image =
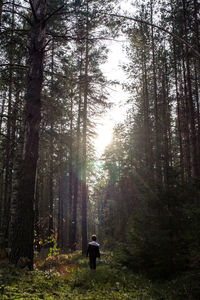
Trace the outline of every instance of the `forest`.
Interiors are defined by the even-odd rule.
[[[199,0],[53,0],[0,0],[0,299],[57,299],[168,300],[199,299],[200,291],[200,65],[200,4]],[[104,122],[104,114],[112,111],[111,90],[119,86],[128,94],[128,108],[124,120],[115,124],[111,141],[99,158],[95,148],[98,121]],[[118,69],[125,73],[126,83],[107,78],[102,67],[108,60],[110,42],[120,40],[125,40],[123,54],[126,60]],[[97,270],[90,270],[86,256],[88,245],[92,234],[96,234],[100,247],[101,258],[97,262]],[[114,101],[122,101],[120,92]]]

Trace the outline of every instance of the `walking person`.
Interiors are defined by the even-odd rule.
[[[96,259],[97,257],[100,258],[99,244],[96,241],[96,235],[92,235],[91,239],[93,240],[89,242],[87,252],[87,258],[89,254],[89,261],[90,269],[91,269],[95,270],[96,268]]]

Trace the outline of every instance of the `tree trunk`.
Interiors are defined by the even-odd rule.
[[[2,19],[2,15],[3,3],[4,5],[3,1],[4,0],[0,0],[0,30],[1,32]]]
[[[3,156],[3,152],[1,155],[0,176],[0,233],[0,248],[3,247],[4,239],[4,235],[2,230],[3,220],[3,216],[4,212],[3,208],[4,208],[3,204],[3,200],[4,184],[4,167]],[[1,111],[0,122],[0,140],[2,140],[2,131],[3,117],[4,113],[5,105],[6,96],[4,95],[3,95]]]
[[[187,98],[189,113],[189,120],[191,132],[191,138],[192,158],[192,166],[193,176],[197,178],[198,178],[199,174],[199,164],[197,150],[197,139],[196,135],[195,114],[195,110],[192,92],[191,77],[190,63],[188,47],[186,45],[184,54],[185,54],[186,69],[187,73],[186,72],[187,84],[187,90],[188,92],[186,96]],[[182,0],[183,6],[183,10],[184,30],[185,40],[188,41],[187,22],[186,15],[186,11],[185,0]]]
[[[64,220],[65,222],[64,209],[65,193],[66,187],[65,189],[66,184],[65,180],[66,180],[64,172],[62,157],[63,159],[63,146],[62,148],[63,142],[63,129],[61,124],[60,128],[60,132],[59,151],[59,167],[58,194],[58,239],[58,244],[59,248],[64,249],[62,248],[67,248],[67,241],[65,244],[66,238],[64,240]]]
[[[197,147],[198,145],[197,150],[198,156],[197,158],[199,162],[200,160],[200,114],[199,97],[199,83],[198,85],[199,81],[198,70],[198,65],[196,60],[195,65],[195,98],[196,102],[197,116]],[[199,166],[200,168],[200,165]]]
[[[200,74],[200,60],[197,60],[195,57],[195,93],[197,112],[197,126],[198,124],[197,131],[197,154],[197,159],[199,163],[199,171],[200,169],[200,116],[199,97],[199,92]],[[200,46],[199,25],[199,21],[198,17],[199,11],[199,5],[196,0],[193,1],[194,8],[194,12],[195,26],[194,25],[195,31],[196,45],[198,49],[199,52],[200,50]]]
[[[49,237],[53,232],[54,226],[53,217],[54,211],[53,207],[54,197],[54,165],[53,158],[54,150],[53,141],[54,137],[54,133],[53,108],[53,104],[51,104],[50,109],[50,153],[49,158],[50,162],[49,171],[49,226],[48,231]],[[51,103],[53,103],[53,99],[54,95],[53,96],[54,80],[54,38],[52,41],[51,66],[51,94],[50,92],[51,98]]]
[[[54,211],[53,207],[54,195],[54,182],[53,178],[54,174],[53,157],[53,124],[51,121],[50,128],[50,147],[49,152],[50,150],[49,157],[49,223],[48,234],[50,237],[53,232],[54,225],[53,222],[53,217]]]
[[[85,79],[84,93],[83,114],[83,139],[82,168],[82,255],[86,254],[87,248],[87,181],[86,183],[87,178],[86,174],[87,162],[87,118],[88,96],[88,76],[89,54],[89,50],[88,31],[88,27],[89,23],[88,16],[88,0],[87,2],[87,7],[86,28],[86,41],[85,58],[85,73],[84,71]]]
[[[3,95],[2,104],[1,110],[0,123],[0,140],[1,138],[2,128],[3,118],[5,107],[5,105],[6,95]]]
[[[183,105],[184,117],[183,115],[184,128],[184,132],[183,132],[185,139],[184,147],[185,149],[185,167],[188,179],[191,178],[191,160],[190,141],[190,137],[188,120],[189,118],[189,113],[187,95],[187,88],[186,79],[185,62],[184,57],[183,55],[182,64],[183,72],[184,90],[184,94],[183,98],[184,100]]]
[[[64,227],[63,222],[64,217],[63,212],[64,206],[63,208],[64,196],[64,177],[63,173],[62,168],[61,168],[59,176],[59,192],[58,199],[59,197],[58,212],[58,244],[59,248],[63,249],[64,247],[64,239],[63,241],[64,229],[63,231]]]
[[[25,97],[26,106],[25,111],[24,151],[22,159],[19,182],[17,194],[18,202],[18,214],[14,237],[11,250],[10,261],[15,264],[20,262],[32,269],[33,267],[33,249],[34,227],[34,213],[33,206],[34,202],[36,169],[38,157],[39,131],[41,116],[41,94],[43,78],[43,64],[45,48],[45,28],[46,4],[47,6],[46,0],[33,0],[32,5],[33,15],[30,32],[30,43],[29,64],[29,68],[27,82],[27,89]]]
[[[10,214],[11,189],[12,180],[11,178],[12,174],[11,163],[11,128],[12,112],[12,108],[13,86],[13,71],[14,47],[13,35],[14,29],[14,23],[15,21],[14,16],[15,0],[13,0],[12,5],[12,11],[11,32],[10,42],[9,63],[9,81],[8,102],[7,123],[6,143],[5,164],[5,172],[4,193],[3,214],[3,223],[2,230],[4,233],[4,246],[8,248],[8,233]]]
[[[162,93],[163,105],[162,103],[163,110],[162,114],[163,120],[163,141],[164,147],[163,156],[163,160],[164,166],[163,164],[164,183],[166,188],[170,187],[169,186],[169,178],[170,180],[169,172],[169,168],[170,162],[169,164],[170,159],[169,146],[169,129],[170,131],[169,112],[168,94],[167,81],[167,67],[164,68],[166,68],[165,73],[163,69],[162,80]]]
[[[9,180],[10,180],[9,190],[8,192],[10,196],[9,199],[8,206],[9,204],[8,210],[9,208],[9,216],[7,228],[8,234],[7,232],[8,240],[8,246],[10,249],[13,232],[13,228],[11,220],[11,214],[13,210],[12,199],[11,194],[12,196],[13,186],[13,181],[14,167],[14,163],[16,156],[15,152],[17,143],[16,139],[17,123],[17,119],[19,115],[20,97],[20,95],[19,88],[16,93],[15,102],[13,106],[12,112],[11,129],[11,140],[10,159],[10,170],[11,168],[10,176]]]
[[[73,148],[74,148],[73,145],[73,99],[71,96],[70,111],[70,137],[69,156],[69,220],[70,224],[69,229],[70,230],[69,235],[70,245],[70,249],[73,250],[74,246],[72,229],[73,227],[73,187]]]
[[[175,41],[173,41],[173,45],[174,61],[174,66],[175,84],[176,96],[177,114],[178,132],[179,145],[180,157],[180,165],[181,181],[183,184],[184,180],[184,159],[183,152],[182,135],[181,117],[180,100],[180,96],[178,92],[178,84],[177,63],[177,59],[175,45]]]
[[[156,182],[159,183],[161,182],[161,178],[162,174],[161,174],[160,155],[159,136],[159,123],[158,108],[158,104],[157,85],[157,80],[156,67],[155,50],[154,31],[154,29],[152,25],[151,27],[151,37],[152,55],[153,75],[153,83],[154,103],[154,118],[155,138],[155,158],[156,178]],[[153,23],[153,1],[151,0],[151,23]]]
[[[147,176],[150,176],[151,173],[151,176],[153,171],[154,173],[152,159],[152,155],[153,151],[152,150],[151,139],[150,120],[149,111],[150,113],[149,104],[149,95],[148,88],[147,69],[147,61],[145,51],[143,51],[142,55],[143,75],[143,89],[144,109],[144,120],[145,144],[145,152],[147,167]],[[143,35],[145,34],[143,33],[142,33]],[[145,45],[145,40],[144,43]]]
[[[82,78],[82,50],[81,52],[80,58],[81,60],[80,71],[79,80],[80,78],[79,89],[79,96],[78,111],[77,130],[76,145],[75,162],[75,166],[74,185],[73,206],[72,215],[72,225],[71,232],[73,248],[72,250],[75,251],[76,249],[76,243],[77,223],[77,212],[78,194],[80,186],[80,137],[81,110],[82,102],[82,87],[81,89],[82,83],[81,84]]]

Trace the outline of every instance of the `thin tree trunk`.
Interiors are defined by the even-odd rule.
[[[63,159],[63,146],[64,142],[63,137],[64,133],[63,132],[63,127],[62,123],[60,128],[59,157],[59,185],[58,196],[59,200],[58,209],[58,244],[61,249],[65,249],[68,250],[69,242],[69,231],[68,212],[68,184],[67,175],[65,174],[64,167],[62,159]]]
[[[184,126],[185,144],[184,143],[185,151],[185,163],[187,175],[188,179],[191,178],[191,160],[190,145],[190,141],[189,126],[188,121],[189,117],[189,113],[187,95],[188,94],[186,80],[185,61],[183,55],[182,63],[183,71],[184,89],[184,101],[183,105],[184,113]]]
[[[54,165],[53,158],[54,148],[53,144],[54,134],[53,115],[53,104],[52,104],[50,108],[51,109],[50,114],[51,115],[50,122],[50,153],[49,157],[50,161],[49,172],[49,227],[48,231],[49,237],[53,232],[54,226],[53,217],[54,211],[53,207],[54,195]],[[51,94],[51,103],[53,103],[53,98],[54,76],[54,38],[52,41],[51,66]]]
[[[14,237],[11,250],[10,261],[16,264],[23,258],[23,263],[31,269],[33,268],[33,249],[34,227],[34,212],[33,207],[35,195],[35,181],[38,156],[39,135],[39,131],[41,116],[41,94],[43,78],[43,64],[45,49],[45,28],[46,4],[47,6],[46,0],[33,0],[32,3],[33,15],[30,32],[30,43],[29,64],[29,68],[27,84],[27,89],[25,97],[26,106],[25,115],[25,128],[24,151],[23,155],[17,195],[18,201],[18,214]]]
[[[153,74],[153,82],[154,102],[154,117],[155,137],[155,157],[156,177],[156,181],[157,183],[161,182],[161,169],[160,160],[159,133],[159,123],[158,108],[158,104],[157,85],[157,80],[156,67],[155,50],[154,31],[153,25],[151,28],[151,38],[152,54]],[[151,24],[153,21],[153,0],[151,0]]]
[[[73,208],[73,100],[71,96],[70,111],[70,137],[69,156],[69,232],[70,230],[69,235],[70,249],[73,250],[73,240],[72,236],[73,218],[72,214]]]
[[[190,119],[189,117],[191,129],[191,136],[192,154],[192,164],[193,176],[197,178],[198,178],[199,174],[199,163],[197,153],[197,147],[196,128],[196,123],[194,103],[192,94],[191,77],[190,67],[190,63],[188,55],[188,51],[187,50],[186,59],[187,78],[188,88],[188,101],[189,113]]]
[[[81,50],[81,55],[80,59],[81,59],[80,69],[80,73],[79,78],[80,78],[79,89],[79,96],[78,111],[77,130],[76,144],[75,163],[75,168],[74,187],[73,205],[72,218],[72,226],[71,231],[72,229],[72,235],[73,251],[77,250],[76,249],[76,243],[77,223],[77,212],[78,194],[80,186],[80,179],[79,181],[80,175],[80,136],[81,116],[82,96],[82,82],[81,84],[82,78],[82,52]]]
[[[10,159],[10,170],[11,168],[10,177],[10,182],[8,194],[10,195],[8,205],[9,216],[7,228],[8,234],[7,232],[8,238],[8,245],[10,249],[13,233],[13,229],[11,219],[11,214],[13,210],[12,205],[12,196],[11,198],[13,187],[13,172],[12,171],[14,167],[14,162],[16,155],[15,156],[16,143],[17,119],[19,115],[18,108],[19,108],[20,100],[20,95],[19,88],[16,93],[15,102],[13,106],[12,114],[11,131],[11,140]]]
[[[1,32],[2,19],[2,15],[3,3],[4,5],[3,1],[4,0],[0,0],[0,30]]]
[[[167,89],[166,78],[167,74],[163,71],[162,78],[162,89],[163,107],[163,114],[162,112],[163,118],[163,131],[164,149],[164,159],[163,157],[164,163],[163,173],[164,175],[164,183],[167,189],[169,186],[169,134],[168,134],[170,126],[169,121],[169,108],[167,94]]]
[[[8,231],[10,215],[10,209],[11,193],[10,188],[12,179],[11,178],[12,171],[11,166],[11,128],[12,112],[13,80],[13,68],[12,68],[14,56],[13,31],[14,33],[14,23],[15,21],[14,16],[15,0],[13,0],[12,5],[12,11],[11,32],[10,43],[9,64],[9,81],[8,102],[7,123],[6,143],[5,164],[5,174],[4,193],[3,214],[3,227],[2,229],[4,233],[4,239],[5,247],[9,246],[8,245]]]
[[[59,192],[58,199],[59,197],[58,212],[58,244],[59,248],[63,249],[64,245],[63,237],[64,233],[63,219],[64,219],[63,211],[64,193],[64,189],[63,187],[64,183],[64,179],[62,167],[60,167],[59,182]]]
[[[184,181],[184,157],[183,152],[182,135],[181,117],[180,102],[180,96],[178,92],[178,85],[177,68],[177,59],[176,55],[175,42],[173,42],[174,63],[175,81],[176,97],[177,109],[177,113],[178,131],[179,144],[180,158],[180,166],[181,178],[182,184]]]
[[[3,118],[5,107],[5,103],[6,97],[7,96],[3,95],[2,104],[1,110],[0,123],[0,140],[1,138],[2,128]]]
[[[4,207],[3,203],[4,185],[4,169],[3,154],[1,154],[1,158],[0,173],[0,248],[3,247],[4,239],[4,235],[2,229],[3,221]],[[7,96],[3,95],[2,105],[1,109],[0,124],[0,141],[2,138],[2,130],[3,118],[5,107],[5,101],[6,97]]]
[[[200,160],[200,115],[199,98],[199,88],[198,81],[199,83],[198,74],[198,68],[196,60],[195,63],[195,98],[196,102],[197,116],[197,147],[198,145],[197,150],[198,148],[197,152],[198,157],[197,158],[199,162]]]
[[[53,157],[53,124],[51,121],[50,128],[50,147],[49,152],[50,150],[49,157],[50,160],[49,165],[49,223],[48,234],[50,237],[53,232],[54,225],[53,222],[53,217],[54,211],[53,207],[54,195],[54,182],[53,178],[54,174]]]
[[[197,155],[197,140],[196,135],[195,114],[195,110],[192,92],[191,77],[190,63],[188,47],[186,45],[185,54],[185,58],[187,74],[186,76],[187,80],[187,86],[188,92],[187,97],[189,112],[189,120],[191,132],[191,136],[192,156],[192,166],[193,176],[198,178],[199,174],[199,163]],[[187,22],[186,15],[186,11],[185,0],[182,0],[183,6],[184,29],[184,33],[186,41],[188,41]]]
[[[199,33],[199,21],[198,17],[199,11],[198,6],[199,8],[199,2],[198,4],[197,0],[193,0],[194,9],[194,13],[195,25],[194,24],[195,30],[196,44],[198,48],[198,50],[200,50],[200,46]]]
[[[86,36],[85,63],[85,80],[84,93],[83,114],[83,139],[82,168],[82,255],[86,254],[87,248],[87,181],[86,183],[87,177],[86,173],[87,163],[87,118],[88,96],[88,76],[89,54],[89,50],[88,31],[88,27],[89,23],[88,16],[88,0],[87,2],[87,7],[86,28]]]
[[[200,116],[199,97],[199,92],[200,74],[200,60],[195,58],[194,57],[195,61],[195,93],[197,112],[197,126],[198,124],[197,131],[197,149],[198,157],[197,157],[199,164],[199,170],[200,168]],[[195,28],[195,30],[196,44],[199,51],[200,49],[200,44],[199,27],[199,23],[198,14],[199,12],[197,0],[195,0],[193,1],[194,9]]]
[[[150,125],[149,112],[149,96],[148,87],[147,72],[146,57],[144,53],[143,54],[143,85],[144,103],[144,117],[145,135],[145,152],[147,164],[148,172],[147,176],[148,175],[152,174],[153,171],[152,154],[153,153],[150,139],[151,139]]]
[[[35,237],[34,235],[35,243],[35,248],[39,253],[41,249],[41,246],[39,242],[40,240],[40,234],[39,217],[39,183],[38,172],[38,168],[36,171],[35,189],[35,194],[34,211],[34,221]]]

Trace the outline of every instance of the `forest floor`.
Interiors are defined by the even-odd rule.
[[[44,299],[50,300],[53,299],[68,299],[79,300],[83,299],[98,300],[124,300],[128,299],[133,300],[161,300],[195,299],[190,296],[190,291],[180,280],[161,283],[154,283],[143,276],[134,274],[128,270],[125,266],[115,266],[111,253],[102,253],[102,257],[97,263],[97,267],[96,271],[90,270],[88,264],[88,259],[82,257],[80,252],[78,251],[73,254],[63,254],[49,257],[44,260],[36,258],[34,271],[29,271],[26,269],[17,268],[4,262],[0,262],[0,299],[33,299],[31,300]]]

